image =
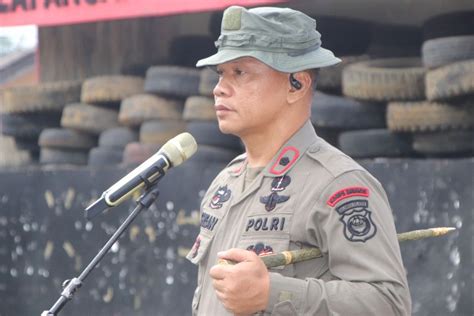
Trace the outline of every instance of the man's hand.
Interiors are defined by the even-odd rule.
[[[239,262],[235,265],[216,265],[212,267],[209,274],[213,280],[213,285],[216,291],[217,296],[227,310],[237,315],[249,315],[265,309],[268,303],[269,298],[270,282],[268,271],[262,260],[253,252],[240,249],[232,249],[218,254],[219,258]]]

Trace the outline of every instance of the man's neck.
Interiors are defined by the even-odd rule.
[[[247,155],[247,159],[249,167],[263,167],[267,165],[277,153],[280,148],[306,123],[306,119],[298,124],[288,125],[282,128],[275,128],[267,129],[262,133],[245,136],[241,138],[245,146]]]

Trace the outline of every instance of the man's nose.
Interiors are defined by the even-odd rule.
[[[220,77],[216,85],[213,90],[213,91],[214,96],[228,96],[230,91],[230,88],[226,81],[223,77]]]

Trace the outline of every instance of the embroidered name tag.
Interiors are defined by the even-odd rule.
[[[210,231],[214,231],[213,230],[219,219],[216,217],[209,214],[205,212],[203,212],[201,217],[201,221],[200,225],[201,227]]]
[[[246,232],[251,231],[280,231],[284,230],[285,226],[285,222],[286,218],[284,217],[260,217],[258,218],[252,218],[247,220],[246,228],[245,230]]]

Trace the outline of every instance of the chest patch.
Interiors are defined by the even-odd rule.
[[[347,198],[353,197],[356,196],[368,197],[369,195],[369,189],[365,187],[348,187],[333,193],[327,201],[327,205],[333,207],[339,202]]]
[[[218,209],[222,207],[224,203],[230,199],[231,195],[231,190],[227,188],[227,185],[218,188],[215,193],[210,202],[209,205],[212,209]]]
[[[285,190],[287,186],[291,183],[291,176],[285,175],[281,177],[274,178],[271,185],[271,194],[267,196],[260,197],[260,202],[265,205],[265,209],[269,212],[275,209],[276,205],[280,203],[286,202],[291,197],[283,195],[279,195],[278,192]]]
[[[371,211],[368,210],[368,200],[353,200],[355,201],[350,201],[338,207],[336,210],[340,216],[340,220],[344,225],[344,235],[349,241],[364,242],[376,235],[377,228],[371,217]]]
[[[254,245],[252,245],[248,246],[246,250],[252,251],[256,253],[257,255],[261,256],[271,254],[273,253],[273,249],[272,247],[261,242],[259,242]]]

